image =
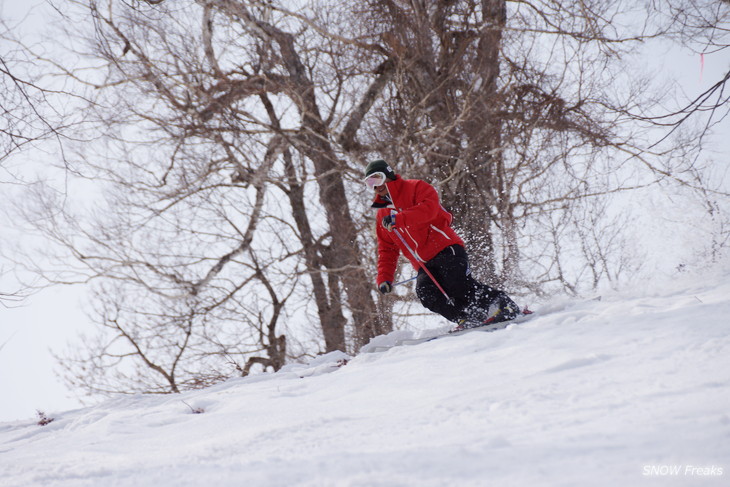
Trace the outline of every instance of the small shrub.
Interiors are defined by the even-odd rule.
[[[45,426],[49,424],[55,420],[56,419],[52,417],[48,417],[43,411],[37,410],[36,413],[37,411],[38,420],[37,425],[41,426]]]
[[[195,408],[188,404],[187,402],[183,401],[182,401],[185,405],[189,407],[193,415],[194,414],[201,414],[205,412],[206,411],[202,408]]]

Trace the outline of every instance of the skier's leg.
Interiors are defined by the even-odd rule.
[[[416,286],[416,293],[419,299],[424,306],[431,311],[441,315],[447,319],[455,322],[459,320],[460,313],[454,305],[449,303],[445,296],[440,291],[424,271],[419,271]]]
[[[516,318],[520,313],[519,307],[505,292],[479,282],[469,276],[470,284],[473,290],[471,296],[471,301],[466,310],[470,322],[482,322],[490,317],[495,316],[494,322],[509,320]]]
[[[469,290],[466,277],[468,270],[468,262],[463,247],[455,245],[445,249],[427,263],[427,267],[452,300],[451,304],[425,272],[419,271],[416,288],[417,294],[423,305],[430,310],[437,313],[454,322],[460,321],[464,316],[463,311],[469,303]]]

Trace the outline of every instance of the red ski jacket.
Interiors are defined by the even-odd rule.
[[[399,256],[401,252],[411,263],[416,270],[420,269],[422,263],[429,261],[445,248],[453,244],[464,245],[463,241],[450,226],[453,216],[441,206],[438,195],[434,187],[422,180],[404,180],[398,175],[395,180],[386,182],[391,201],[389,202],[377,196],[372,206],[379,209],[376,216],[378,247],[378,269],[377,284],[387,281],[393,282]],[[382,226],[381,221],[389,214],[396,215],[395,227],[399,232],[415,255],[411,253],[394,232],[389,231]]]

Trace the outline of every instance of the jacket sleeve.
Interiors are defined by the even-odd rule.
[[[396,217],[396,226],[415,226],[431,224],[438,216],[441,208],[438,195],[434,187],[424,181],[416,181],[414,196],[414,205],[398,213]]]
[[[398,259],[400,255],[400,251],[389,232],[380,224],[381,214],[379,211],[376,220],[376,232],[378,244],[378,263],[377,267],[378,273],[376,285],[386,281],[393,282],[397,266]]]

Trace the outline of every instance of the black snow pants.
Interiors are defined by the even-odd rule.
[[[519,311],[519,307],[504,292],[477,281],[472,277],[468,262],[468,257],[464,248],[460,245],[453,245],[446,248],[425,264],[427,268],[452,300],[450,304],[447,299],[424,271],[420,269],[417,277],[416,292],[422,304],[430,310],[443,316],[454,323],[463,320],[475,323],[484,321],[489,315],[490,306],[496,305],[503,309],[509,310],[506,314],[515,316]]]

